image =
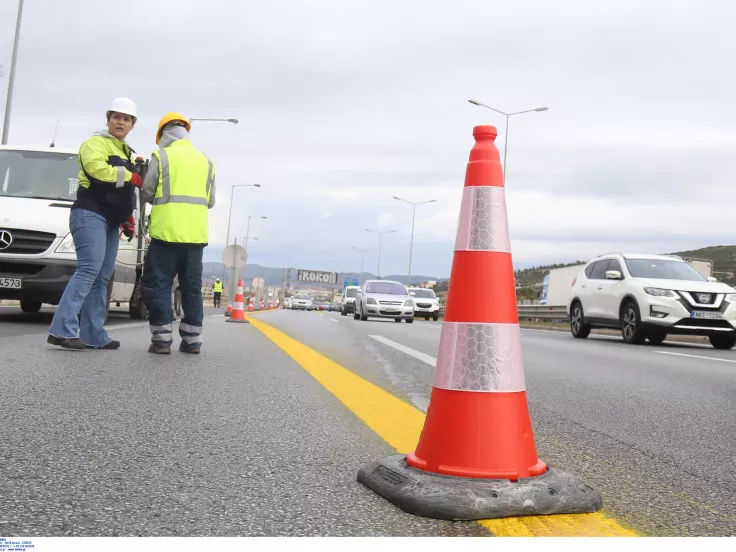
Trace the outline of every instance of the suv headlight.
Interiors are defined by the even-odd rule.
[[[72,233],[68,233],[62,241],[57,247],[55,251],[57,253],[75,253],[76,251],[72,235]]]
[[[648,294],[657,297],[675,297],[675,295],[672,291],[658,288],[647,287],[642,290]]]
[[[371,298],[367,298],[367,299],[366,303],[372,305],[376,305],[377,303],[375,299]]]
[[[728,294],[726,297],[727,301],[732,302],[736,302],[736,294]]]
[[[410,299],[405,301],[404,306],[409,307],[413,307],[414,305],[414,304],[413,300]]]

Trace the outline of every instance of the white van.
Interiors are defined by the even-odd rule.
[[[69,227],[70,209],[76,198],[79,168],[77,150],[57,148],[0,146],[0,299],[19,300],[24,313],[38,312],[43,303],[57,305],[76,267],[76,255]],[[115,267],[108,289],[108,309],[111,304],[129,303],[130,317],[143,320],[146,316],[145,307],[140,299],[139,284],[146,245],[143,236],[143,225],[138,216],[140,205],[134,214],[138,230],[136,238],[129,242],[125,238],[121,239]]]

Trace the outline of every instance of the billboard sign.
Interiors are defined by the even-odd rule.
[[[318,271],[297,269],[295,281],[298,283],[330,285],[336,285],[338,280],[338,273]]]

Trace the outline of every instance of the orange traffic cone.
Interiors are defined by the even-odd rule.
[[[574,476],[546,466],[537,456],[527,402],[503,176],[498,150],[494,143],[498,131],[493,126],[477,126],[474,130],[475,141],[467,167],[445,315],[442,330],[432,393],[423,430],[415,452],[406,456],[394,456],[365,466],[359,471],[358,480],[409,513],[438,519],[465,520],[530,515],[593,512],[602,508],[601,495]]]
[[[230,303],[227,308],[225,315],[226,317],[230,317],[232,315],[233,309],[233,305],[234,304]]]
[[[260,305],[260,310],[265,310],[265,305],[264,300],[265,299],[261,298]]]
[[[250,296],[248,304],[248,312],[253,312],[254,308],[253,307],[253,300],[254,300],[253,296]]]
[[[235,297],[234,299],[232,315],[230,319],[225,321],[229,322],[248,323],[244,315],[244,299],[243,295],[242,280],[239,280],[237,285]]]

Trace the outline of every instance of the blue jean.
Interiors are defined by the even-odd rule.
[[[152,343],[169,348],[173,341],[173,328],[172,289],[174,278],[178,275],[184,315],[179,326],[179,333],[187,348],[200,348],[202,341],[203,308],[202,297],[203,245],[196,245],[169,243],[153,239],[146,254],[141,286],[142,298],[149,312],[149,322],[152,335]]]
[[[79,338],[86,344],[93,347],[101,347],[112,341],[103,326],[106,318],[107,294],[108,282],[113,272],[119,244],[118,227],[112,225],[101,215],[82,209],[72,209],[70,215],[70,228],[75,246],[77,258],[77,269],[67,285],[51,324],[48,333],[59,338]]]

